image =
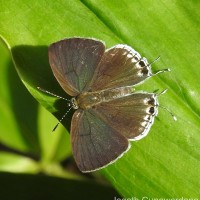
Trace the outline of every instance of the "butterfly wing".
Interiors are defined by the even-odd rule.
[[[127,139],[117,131],[111,127],[97,116],[95,112],[91,109],[85,111],[78,109],[74,114],[72,119],[71,132],[71,137],[72,149],[75,160],[79,169],[83,172],[88,172],[96,170],[101,168],[111,163],[118,158],[124,154],[129,148],[129,143]]]
[[[106,51],[103,56],[96,70],[92,81],[90,85],[93,92],[94,91],[102,90],[121,87],[126,86],[132,86],[140,83],[151,76],[152,75],[150,66],[147,61],[146,58],[142,58],[141,55],[132,48],[126,45],[119,44],[107,50]]]
[[[158,112],[158,106],[157,95],[153,93],[131,93],[133,94],[120,98],[107,102],[102,103],[97,105],[93,108],[99,118],[103,120],[103,121],[128,139],[131,140],[137,140],[147,135],[148,132],[153,123],[154,119]]]
[[[77,95],[85,89],[86,91],[87,86],[91,81],[95,70],[98,65],[105,50],[105,45],[101,42],[96,40],[79,38],[72,38],[70,39],[66,39],[52,44],[49,48],[49,59],[50,65],[54,74],[59,83],[62,87],[69,95],[73,96]]]

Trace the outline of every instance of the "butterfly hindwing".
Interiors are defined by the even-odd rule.
[[[146,136],[150,128],[153,123],[154,119],[158,112],[158,106],[157,95],[153,93],[132,93],[130,95],[106,102],[101,103],[95,106],[94,110],[95,110],[97,116],[110,126],[115,129],[120,133],[130,140],[135,140],[140,139],[145,136]]]
[[[142,58],[141,55],[132,48],[126,45],[119,44],[105,51],[100,63],[95,71],[91,85],[91,89],[94,91],[109,89],[127,86],[132,86],[140,83],[151,76],[151,70],[150,66],[147,61],[146,58]]]

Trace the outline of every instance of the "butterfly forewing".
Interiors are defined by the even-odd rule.
[[[77,110],[73,116],[72,120],[71,129],[71,137],[72,149],[75,160],[79,168],[83,172],[87,172],[96,170],[105,166],[109,164],[115,160],[123,154],[129,147],[129,143],[127,139],[107,123],[100,119],[92,109],[85,111],[81,110]]]
[[[70,39],[66,39],[52,44],[49,48],[49,59],[50,65],[55,76],[58,81],[62,87],[69,95],[73,96],[77,95],[84,90],[87,90],[87,86],[90,82],[93,76],[94,72],[100,61],[105,49],[105,47],[103,43],[99,41],[90,39],[76,38],[72,38]]]
[[[151,76],[151,70],[149,65],[146,59],[141,57],[140,54],[130,47],[126,45],[116,45],[105,52],[95,72],[91,85],[92,90],[95,91],[108,89],[121,87],[128,86],[132,86],[140,83]]]

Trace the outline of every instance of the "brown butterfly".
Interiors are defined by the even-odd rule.
[[[152,76],[151,66],[148,61],[132,48],[126,45],[120,44],[106,50],[103,42],[96,39],[80,38],[68,38],[52,44],[49,48],[49,62],[55,77],[66,93],[72,96],[71,105],[76,110],[73,116],[71,124],[71,135],[72,151],[78,167],[82,172],[89,172],[100,169],[112,163],[122,156],[130,147],[130,141],[138,140],[146,136],[150,129],[158,112],[158,101],[156,93],[134,92],[133,86],[141,83]],[[170,70],[166,69],[155,74]]]

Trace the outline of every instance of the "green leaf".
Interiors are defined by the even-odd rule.
[[[43,199],[53,200],[57,199],[61,200],[72,199],[79,200],[77,199],[100,200],[109,200],[118,195],[113,189],[108,186],[101,185],[90,181],[82,181],[82,182],[74,180],[68,180],[60,178],[38,175],[18,174],[0,173],[0,179],[3,183],[0,188],[0,193],[2,198],[7,200],[14,199],[30,199],[28,200]],[[88,188],[90,188],[90,194],[88,194]]]
[[[52,134],[52,130],[55,125],[57,121],[53,116],[40,106],[36,102],[24,87],[22,83],[19,79],[13,66],[9,58],[9,54],[4,49],[1,42],[1,46],[0,51],[1,55],[0,72],[1,77],[0,82],[0,95],[1,93],[0,110],[1,113],[0,118],[0,144],[5,145],[10,148],[9,151],[16,151],[21,154],[27,153],[27,156],[35,157],[40,158],[42,162],[52,162],[63,160],[67,156],[71,155],[70,146],[69,136],[61,125],[57,131],[56,134]],[[48,125],[52,123],[52,127]]]
[[[38,86],[64,97],[68,97],[62,90],[53,76],[48,63],[47,46],[51,43],[66,37],[80,36],[97,38],[105,41],[108,47],[120,43],[126,43],[137,50],[151,62],[160,54],[161,60],[153,64],[153,70],[171,67],[171,73],[161,74],[152,78],[137,88],[152,92],[157,89],[169,89],[165,95],[159,96],[159,101],[161,105],[168,108],[176,115],[178,120],[174,121],[167,111],[160,107],[158,116],[148,136],[142,140],[132,143],[132,148],[125,156],[112,165],[101,171],[104,175],[123,196],[140,198],[146,196],[150,198],[156,197],[169,198],[176,197],[195,198],[199,197],[200,179],[200,135],[199,108],[200,91],[199,82],[200,78],[199,67],[200,63],[199,56],[199,39],[200,35],[199,26],[199,1],[184,2],[180,1],[135,1],[131,0],[114,2],[110,1],[85,0],[79,1],[51,1],[37,0],[33,2],[28,0],[19,0],[15,2],[8,0],[0,3],[0,35],[8,46],[12,54],[15,65],[20,77],[27,88],[36,99],[59,119],[64,113],[67,107],[53,97],[51,97],[36,90]],[[52,147],[50,155],[42,154],[48,159],[52,158],[58,147],[55,143],[59,140],[59,135]],[[63,125],[68,129],[70,119]],[[39,138],[43,141],[47,138],[39,134]],[[42,147],[47,152],[47,143]],[[34,148],[30,144],[26,143],[28,148]],[[31,111],[26,117],[31,117]]]
[[[20,156],[15,154],[0,152],[0,171],[12,172],[19,173],[37,173],[39,172],[39,168],[37,163],[33,160],[30,158]]]

